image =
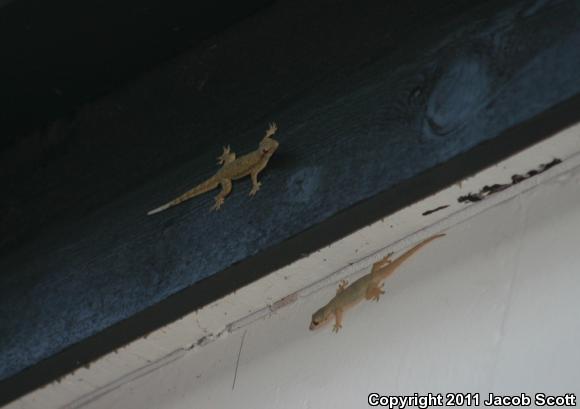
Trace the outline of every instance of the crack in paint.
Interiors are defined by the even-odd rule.
[[[233,382],[232,386],[232,390],[234,390],[237,377],[237,374],[240,360],[242,349],[247,331],[247,330],[243,333],[242,337],[238,354],[236,364]]]

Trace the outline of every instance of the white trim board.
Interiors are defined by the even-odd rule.
[[[201,353],[207,344],[239,330],[254,321],[275,315],[278,309],[347,277],[351,279],[366,272],[370,265],[390,252],[396,252],[435,233],[445,230],[548,180],[565,176],[573,169],[580,166],[580,125],[577,124],[513,156],[431,196],[399,211],[389,217],[365,227],[344,238],[234,292],[99,359],[86,368],[81,368],[61,379],[26,395],[6,407],[12,409],[32,409],[80,408],[124,384],[171,363],[190,353]],[[523,174],[555,159],[559,157],[563,162],[545,171],[475,203],[465,204],[457,202],[460,196],[479,191],[486,185],[510,183],[513,174]],[[450,206],[424,217],[423,212],[446,205]]]

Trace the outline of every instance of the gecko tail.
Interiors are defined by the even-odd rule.
[[[180,204],[185,201],[202,194],[207,192],[216,188],[220,184],[213,178],[211,178],[173,200],[167,203],[148,212],[147,215],[152,215],[163,211]]]
[[[407,259],[424,246],[428,244],[430,242],[446,235],[445,233],[439,233],[428,238],[415,245],[415,246],[408,250],[391,263],[392,264],[400,265],[401,263]]]
[[[166,204],[147,212],[147,215],[152,215],[163,211],[171,207],[171,205],[170,203],[166,203]]]
[[[445,233],[439,233],[428,238],[415,245],[415,246],[405,252],[396,259],[387,264],[383,266],[380,265],[380,262],[373,265],[373,271],[376,267],[377,271],[373,273],[382,279],[384,279],[394,272],[403,262],[409,258],[416,252],[424,246],[430,242],[446,235]]]

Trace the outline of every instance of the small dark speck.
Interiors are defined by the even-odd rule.
[[[421,214],[424,216],[426,216],[433,213],[438,212],[436,211],[442,210],[449,207],[449,205],[443,205],[436,208],[429,210],[426,211]]]
[[[411,97],[413,98],[417,98],[422,95],[422,91],[421,87],[416,87],[411,93]]]

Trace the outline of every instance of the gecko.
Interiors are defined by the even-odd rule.
[[[280,143],[271,137],[278,131],[276,123],[271,123],[257,149],[247,154],[237,158],[235,152],[231,151],[230,146],[223,147],[223,153],[218,158],[218,164],[222,166],[215,175],[171,201],[159,207],[148,212],[148,215],[156,214],[169,208],[180,204],[185,201],[210,191],[221,185],[221,191],[215,198],[215,203],[209,210],[219,210],[232,189],[232,180],[237,180],[249,175],[252,181],[252,188],[248,195],[254,196],[261,187],[261,182],[258,181],[258,175],[266,166],[269,160],[278,147]]]
[[[334,317],[335,321],[333,328],[333,332],[337,333],[342,327],[343,315],[345,310],[361,302],[363,299],[379,301],[380,296],[385,293],[383,289],[384,285],[383,281],[388,277],[406,260],[422,247],[432,241],[446,235],[442,233],[433,236],[424,240],[408,250],[395,260],[390,259],[391,253],[379,261],[373,264],[371,272],[355,281],[349,286],[347,280],[341,280],[335,296],[324,306],[315,312],[312,317],[309,329],[314,330],[320,327]]]

